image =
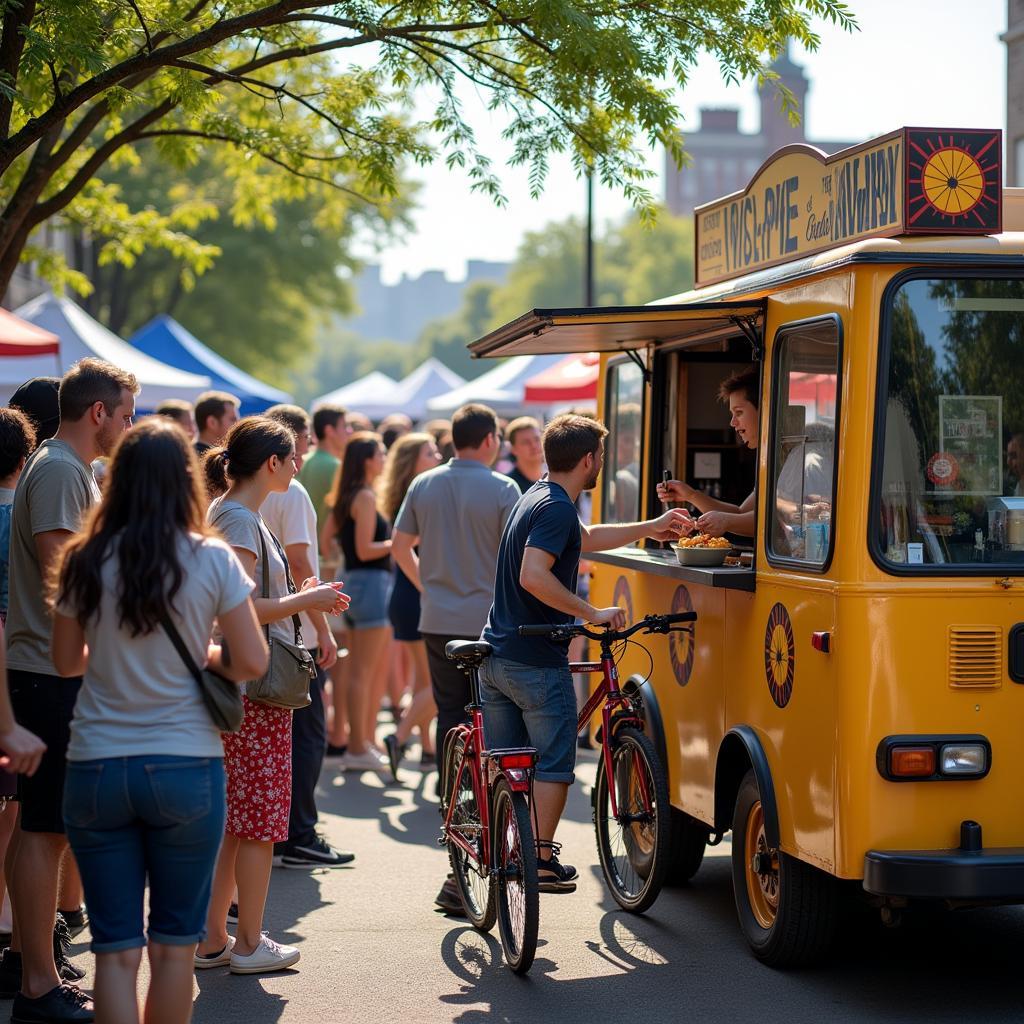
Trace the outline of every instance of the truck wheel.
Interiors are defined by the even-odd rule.
[[[688,883],[698,871],[702,863],[709,834],[709,828],[697,819],[676,808],[672,808],[670,847],[666,885],[679,886]]]
[[[738,791],[733,819],[732,868],[735,900],[741,927],[754,955],[765,964],[774,967],[796,967],[814,962],[826,954],[835,935],[839,911],[836,880],[826,873],[778,850],[769,848],[765,836],[764,812],[755,775],[749,770]]]

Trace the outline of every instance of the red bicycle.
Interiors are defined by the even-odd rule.
[[[600,644],[600,660],[569,664],[572,673],[601,673],[602,680],[578,716],[577,731],[582,733],[600,706],[601,724],[598,734],[602,747],[593,796],[593,812],[599,858],[606,884],[617,903],[628,912],[642,913],[654,903],[667,876],[671,831],[671,809],[666,772],[644,727],[641,695],[620,690],[616,660],[634,634],[665,634],[675,631],[690,632],[697,617],[695,611],[662,615],[649,615],[622,631],[576,625],[519,627],[520,636],[541,636],[564,641],[581,635]]]
[[[447,846],[454,878],[468,919],[479,931],[490,931],[497,919],[506,962],[516,974],[527,973],[534,959],[538,938],[539,900],[536,846],[530,811],[530,801],[537,751],[533,748],[486,750],[479,685],[479,666],[493,649],[483,641],[450,641],[445,652],[469,676],[471,697],[467,710],[470,721],[451,730],[445,742],[441,775],[443,825],[440,842]]]

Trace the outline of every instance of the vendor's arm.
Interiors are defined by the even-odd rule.
[[[597,608],[566,588],[551,571],[555,560],[554,555],[542,549],[528,546],[524,551],[520,572],[520,585],[543,604],[555,610],[589,622],[611,625],[614,630],[625,627],[625,617],[622,609],[617,606],[605,608]]]
[[[601,551],[623,546],[644,538],[649,538],[661,541],[675,540],[682,534],[690,532],[693,527],[693,521],[688,513],[681,509],[670,509],[661,516],[648,521],[626,524],[581,525],[582,531],[582,550],[586,552]]]
[[[703,533],[713,536],[719,536],[730,533],[745,537],[754,537],[756,525],[755,493],[753,491],[740,506],[730,506],[736,511],[711,510],[701,515],[697,521],[697,527]]]
[[[657,495],[659,500],[663,502],[684,502],[694,505],[703,513],[716,512],[735,514],[744,511],[743,507],[711,497],[704,492],[681,481],[675,480],[670,480],[657,484]]]

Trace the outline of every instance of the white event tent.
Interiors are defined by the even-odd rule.
[[[134,374],[142,388],[136,399],[136,408],[140,411],[152,411],[162,402],[169,399],[180,399],[194,402],[199,393],[211,388],[210,376],[193,374],[175,368],[144,354],[110,331],[68,298],[42,295],[15,310],[17,316],[56,335],[61,340],[57,374],[65,372],[77,360],[88,357],[98,357]],[[37,358],[12,358],[4,361],[0,383],[0,394],[6,393],[5,401],[21,383],[34,376],[53,374],[55,369],[39,369]]]
[[[524,394],[527,381],[565,358],[563,353],[547,355],[535,355],[511,357],[479,377],[468,382],[453,390],[429,400],[426,404],[431,415],[442,415],[450,413],[462,405],[471,402],[479,402],[489,406],[500,416],[512,416],[539,412],[543,409],[542,405],[524,403]]]
[[[393,398],[398,384],[393,378],[379,371],[373,371],[365,376],[349,384],[314,399],[312,403],[313,410],[323,405],[340,405],[350,410],[364,413],[372,419],[374,414],[366,410],[382,404],[388,404],[388,411],[397,411],[393,403]]]
[[[352,383],[315,399],[312,404],[314,409],[324,404],[339,404],[351,410],[361,412],[377,422],[392,413],[402,412],[417,422],[429,418],[428,400],[464,384],[464,380],[435,358],[429,358],[400,381],[396,382],[388,375],[375,371]]]

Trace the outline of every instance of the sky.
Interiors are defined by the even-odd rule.
[[[848,34],[825,24],[815,26],[822,40],[817,54],[794,50],[792,56],[811,80],[804,120],[808,138],[867,139],[903,126],[1005,128],[1005,47],[998,37],[1006,28],[1006,0],[973,0],[966,6],[959,0],[848,0],[861,31]],[[524,233],[584,211],[585,190],[566,160],[553,160],[543,196],[531,200],[524,171],[505,167],[501,173],[508,205],[500,210],[488,198],[470,192],[467,176],[447,169],[442,160],[412,174],[422,185],[412,231],[380,251],[364,246],[362,256],[381,265],[385,283],[439,268],[452,280],[464,279],[467,259],[512,261]],[[680,99],[684,129],[697,126],[699,106],[739,106],[741,131],[758,130],[756,86],[751,82],[728,88],[721,80],[714,60],[701,61]],[[479,139],[497,167],[509,150],[500,139],[501,124],[471,92],[464,97]],[[594,199],[597,226],[626,217],[631,206],[621,195],[598,188]],[[651,152],[650,166],[659,173],[648,185],[659,199],[663,194],[663,151]]]

